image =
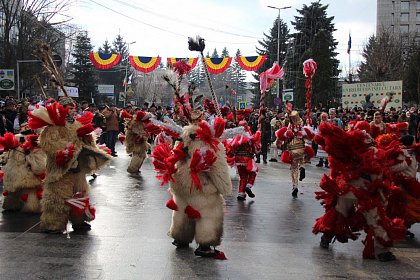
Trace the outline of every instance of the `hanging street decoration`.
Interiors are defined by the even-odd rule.
[[[225,57],[223,58],[206,58],[205,61],[207,65],[209,72],[213,74],[218,74],[222,73],[230,66],[232,59],[232,57]]]
[[[113,67],[119,63],[121,59],[121,54],[111,54],[96,52],[89,52],[89,57],[92,62],[96,68],[102,69],[104,70],[109,69]]]
[[[137,70],[144,73],[148,73],[152,71],[158,67],[161,61],[161,57],[154,57],[134,56],[129,56],[129,60],[131,65]]]
[[[167,59],[167,63],[170,64],[176,63],[178,61],[185,59],[187,64],[189,64],[191,66],[191,70],[187,72],[187,73],[191,72],[192,68],[193,70],[197,64],[198,60],[198,58],[180,58],[168,57]]]
[[[244,57],[246,56],[240,56],[236,57],[237,63],[238,61],[239,66],[245,70],[250,71],[254,71],[258,69],[264,62],[266,59],[266,55],[262,55],[258,56],[250,56]]]
[[[89,52],[89,57],[95,67],[99,69],[106,70],[116,66],[121,61],[122,55],[120,54],[109,54],[97,52]],[[137,70],[144,73],[150,72],[156,69],[161,62],[161,57],[130,56],[129,56],[130,64]],[[261,55],[259,56],[240,56],[235,58],[241,68],[248,71],[255,71],[263,64],[266,59],[266,55]],[[232,63],[232,57],[225,57],[221,58],[205,58],[205,62],[210,73],[215,74],[223,73]],[[195,68],[198,62],[198,57],[194,58],[183,58],[167,57],[167,64],[172,64],[183,59],[191,66],[191,70]]]

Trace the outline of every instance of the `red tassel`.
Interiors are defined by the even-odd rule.
[[[178,207],[174,200],[173,201],[173,197],[171,197],[166,203],[166,207],[172,210],[177,211],[178,211]]]
[[[120,114],[120,117],[123,118],[131,119],[133,116],[126,111],[127,110],[122,110]]]
[[[255,143],[260,142],[261,138],[261,131],[256,131],[256,132],[253,136],[253,142]]]
[[[33,115],[32,112],[33,111],[28,111],[29,120],[28,121],[28,127],[33,130],[35,130],[49,125],[51,125],[40,118]]]
[[[337,211],[333,208],[327,210],[323,216],[319,218],[317,218],[314,226],[313,227],[313,233],[316,234],[320,232],[325,233],[329,233],[333,232],[336,226]]]
[[[43,196],[43,189],[38,189],[37,192],[37,196],[38,200],[41,200]]]
[[[76,119],[79,122],[83,125],[86,125],[91,124],[94,116],[93,113],[89,112],[90,111],[85,111],[83,115],[80,117]]]
[[[291,130],[287,130],[286,135],[287,138],[293,138],[294,136],[293,132]]]
[[[80,137],[82,137],[89,134],[95,130],[95,129],[91,123],[89,124],[87,124],[77,129],[77,135]]]
[[[9,150],[15,148],[19,146],[19,142],[18,141],[13,133],[8,132],[8,133],[5,134],[4,137],[0,137],[0,145],[2,145],[3,146],[5,150]]]
[[[47,111],[50,118],[53,123],[58,126],[65,126],[66,120],[67,115],[70,108],[69,107],[63,108],[65,107],[57,102],[54,102],[54,103],[48,106],[46,106]]]
[[[200,213],[195,209],[192,207],[188,205],[185,209],[184,212],[190,219],[200,219],[201,217]]]
[[[227,258],[224,253],[224,252],[216,250],[215,251],[216,254],[214,255],[214,259],[223,260],[227,260]]]
[[[46,174],[44,171],[43,173],[37,174],[36,177],[41,180],[44,180],[46,175]]]
[[[8,197],[8,192],[7,191],[3,191],[2,194],[2,195],[6,197],[7,195]]]
[[[309,146],[305,146],[305,152],[307,157],[310,158],[314,157],[315,155],[315,153],[313,149],[311,149],[313,148]]]
[[[3,181],[4,173],[3,171],[0,171],[0,182]]]
[[[365,246],[363,252],[363,258],[366,259],[375,259],[374,242],[373,233],[373,229],[369,227],[365,240],[362,242]]]
[[[292,156],[291,156],[289,151],[284,151],[282,155],[281,154],[281,158],[282,162],[287,163],[291,163],[293,160]]]
[[[213,124],[214,130],[214,136],[215,138],[219,138],[222,135],[225,128],[225,122],[222,118],[218,117],[217,116],[214,120]]]
[[[284,133],[285,134],[287,130],[287,127],[282,127],[282,128],[276,131],[275,134],[276,138],[282,141],[286,140],[285,139]]]
[[[313,139],[315,135],[313,134],[311,130],[305,127],[303,128],[306,133],[308,138],[311,140]]]
[[[22,194],[20,197],[21,200],[25,202],[27,202],[28,198],[28,194]]]

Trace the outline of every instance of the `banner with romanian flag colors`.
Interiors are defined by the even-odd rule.
[[[197,64],[198,60],[198,58],[176,58],[170,57],[168,58],[167,59],[167,63],[170,64],[176,63],[176,62],[184,59],[185,60],[187,61],[185,62],[191,66],[191,70],[187,73],[191,72],[192,68],[193,70]]]
[[[129,56],[129,60],[132,67],[133,67],[137,70],[144,73],[148,73],[156,69],[159,65],[161,61],[161,57],[154,57],[134,56]]]
[[[96,52],[89,52],[90,61],[91,60],[95,67],[104,70],[109,69],[113,67],[119,63],[121,59],[121,54],[111,54]]]
[[[264,62],[266,60],[266,56],[265,55],[262,55],[258,56],[240,56],[236,57],[236,59],[241,68],[248,71],[254,71],[258,69]]]
[[[222,58],[206,58],[205,61],[207,66],[210,73],[214,74],[218,74],[222,73],[230,66],[232,59],[232,57],[224,57]]]
[[[118,64],[122,58],[121,54],[109,54],[97,52],[89,52],[90,59],[96,68],[104,70],[110,69]],[[132,67],[141,72],[148,73],[156,69],[161,62],[162,58],[160,57],[133,56],[129,56],[129,61]],[[239,66],[243,69],[249,71],[254,71],[261,67],[266,59],[266,55],[261,55],[257,56],[240,56],[235,58]],[[223,73],[232,63],[232,57],[225,57],[221,58],[205,58],[205,62],[210,73],[215,74]],[[191,67],[191,70],[195,68],[198,62],[198,58],[183,58],[168,57],[167,60],[168,64],[172,64],[182,59],[185,59]]]

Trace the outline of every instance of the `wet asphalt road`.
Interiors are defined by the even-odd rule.
[[[67,233],[60,235],[41,234],[38,226],[39,216],[19,213],[0,213],[0,279],[420,279],[420,225],[415,225],[411,230],[418,236],[414,239],[401,242],[392,250],[399,260],[388,264],[373,260],[363,260],[361,239],[347,244],[334,243],[327,251],[319,247],[319,236],[315,236],[310,232],[315,218],[322,214],[323,209],[313,196],[320,178],[325,169],[315,167],[315,160],[306,169],[306,178],[301,185],[298,199],[292,199],[288,166],[280,163],[261,164],[254,191],[257,198],[239,202],[235,199],[238,181],[233,180],[234,188],[232,195],[226,197],[224,236],[222,244],[218,249],[225,253],[228,260],[205,259],[194,256],[195,244],[191,244],[188,249],[178,250],[171,244],[172,239],[166,235],[170,225],[171,211],[164,206],[169,197],[167,190],[156,179],[150,160],[146,160],[140,176],[130,176],[126,171],[129,159],[122,147],[118,146],[118,157],[107,167],[100,172],[98,177],[92,184],[92,197],[97,209],[96,220],[92,222],[92,230],[85,234],[75,234],[69,224]]]

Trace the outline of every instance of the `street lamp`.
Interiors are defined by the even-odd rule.
[[[280,8],[272,6],[266,6],[273,9],[277,9],[278,11],[278,28],[277,49],[277,63],[280,63],[280,11],[283,9],[287,9],[291,8],[291,6],[281,7]],[[279,86],[279,79],[277,79],[277,98],[281,97],[280,96],[279,91],[280,93]]]
[[[127,57],[125,76],[124,82],[125,80],[124,91],[123,106],[125,109],[126,103],[126,96],[128,80],[127,81],[128,69],[129,61],[129,57]],[[134,41],[132,42],[127,44],[127,48],[128,56],[130,55],[129,50],[129,46],[136,43],[136,41]]]

